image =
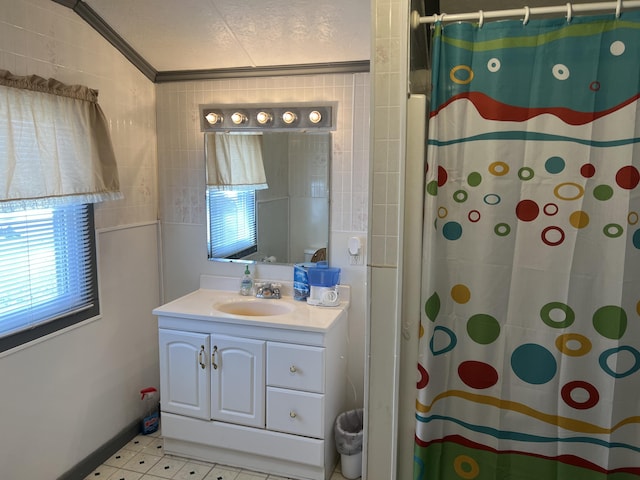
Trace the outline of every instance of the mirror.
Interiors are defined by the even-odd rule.
[[[213,255],[211,259],[230,261],[234,260],[288,264],[310,261],[317,251],[316,257],[326,255],[329,237],[329,205],[331,134],[327,132],[318,133],[294,131],[288,132],[268,132],[261,132],[263,164],[268,188],[255,191],[255,226],[257,245],[238,255],[222,258]],[[236,218],[227,218],[222,221],[223,229],[236,229]],[[207,200],[207,216],[211,225],[214,206]],[[205,138],[205,153],[208,158],[215,154],[206,150],[211,143]],[[210,226],[208,242],[216,242]],[[247,135],[247,133],[219,133],[216,135]],[[249,215],[242,221],[251,223],[254,219]],[[216,133],[205,133],[205,137]],[[242,211],[237,216],[245,216]]]

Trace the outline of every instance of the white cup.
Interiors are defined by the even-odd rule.
[[[321,302],[323,305],[332,306],[339,304],[339,292],[335,289],[331,289],[323,292]]]

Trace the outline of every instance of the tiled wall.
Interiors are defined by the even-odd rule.
[[[205,219],[204,188],[204,145],[198,114],[199,104],[213,104],[335,101],[339,103],[336,130],[333,135],[331,195],[331,232],[367,232],[369,165],[368,123],[369,101],[369,74],[334,74],[290,77],[273,77],[181,82],[162,84],[157,86],[158,118],[159,174],[161,197],[161,218],[164,223],[202,224]]]
[[[150,312],[159,303],[159,274],[158,269],[155,104],[155,86],[70,9],[50,0],[0,0],[0,67],[19,75],[36,75],[55,78],[65,83],[86,85],[99,90],[99,102],[107,117],[119,168],[124,200],[99,204],[96,209],[98,271],[102,316],[0,356],[1,401],[0,430],[3,439],[0,451],[0,477],[10,479],[56,479],[134,422],[142,412],[138,393],[141,388],[158,384],[157,320]]]
[[[372,180],[371,260],[372,266],[397,266],[399,234],[398,223],[400,216],[399,206],[401,161],[404,148],[404,106],[406,102],[406,67],[407,63],[405,26],[407,19],[407,2],[403,0],[374,1],[375,44],[373,53],[374,89],[372,124],[373,137]]]
[[[407,451],[411,453],[412,431],[401,431],[398,422],[398,403],[404,393],[399,391],[401,374],[416,376],[414,371],[400,372],[401,346],[401,315],[402,235],[405,147],[407,85],[409,0],[373,0],[374,43],[373,50],[372,164],[371,219],[370,223],[371,255],[368,360],[367,416],[365,421],[367,453],[364,469],[366,478],[373,480],[409,478],[411,474],[411,462],[406,470],[397,464],[405,457],[398,452],[404,438],[410,442]]]
[[[121,189],[125,196],[123,200],[96,205],[96,227],[101,228],[155,221],[157,216],[155,94],[152,83],[133,67],[129,62],[70,9],[48,0],[0,0],[0,68],[8,70],[17,75],[37,75],[47,78],[52,77],[65,83],[80,84],[99,90],[98,101],[107,117],[120,173]]]

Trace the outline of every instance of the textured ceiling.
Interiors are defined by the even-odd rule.
[[[370,60],[370,0],[88,0],[84,1],[92,9],[143,58],[157,71],[180,71],[344,62]]]

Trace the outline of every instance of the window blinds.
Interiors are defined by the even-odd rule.
[[[207,198],[209,214],[209,258],[241,258],[257,250],[256,216],[255,207],[255,194],[254,190],[242,191],[230,191],[207,188]]]
[[[97,313],[97,285],[94,280],[95,275],[93,245],[93,224],[90,205],[70,206],[46,208],[22,212],[0,213],[0,337],[15,333],[78,311],[94,308]]]

